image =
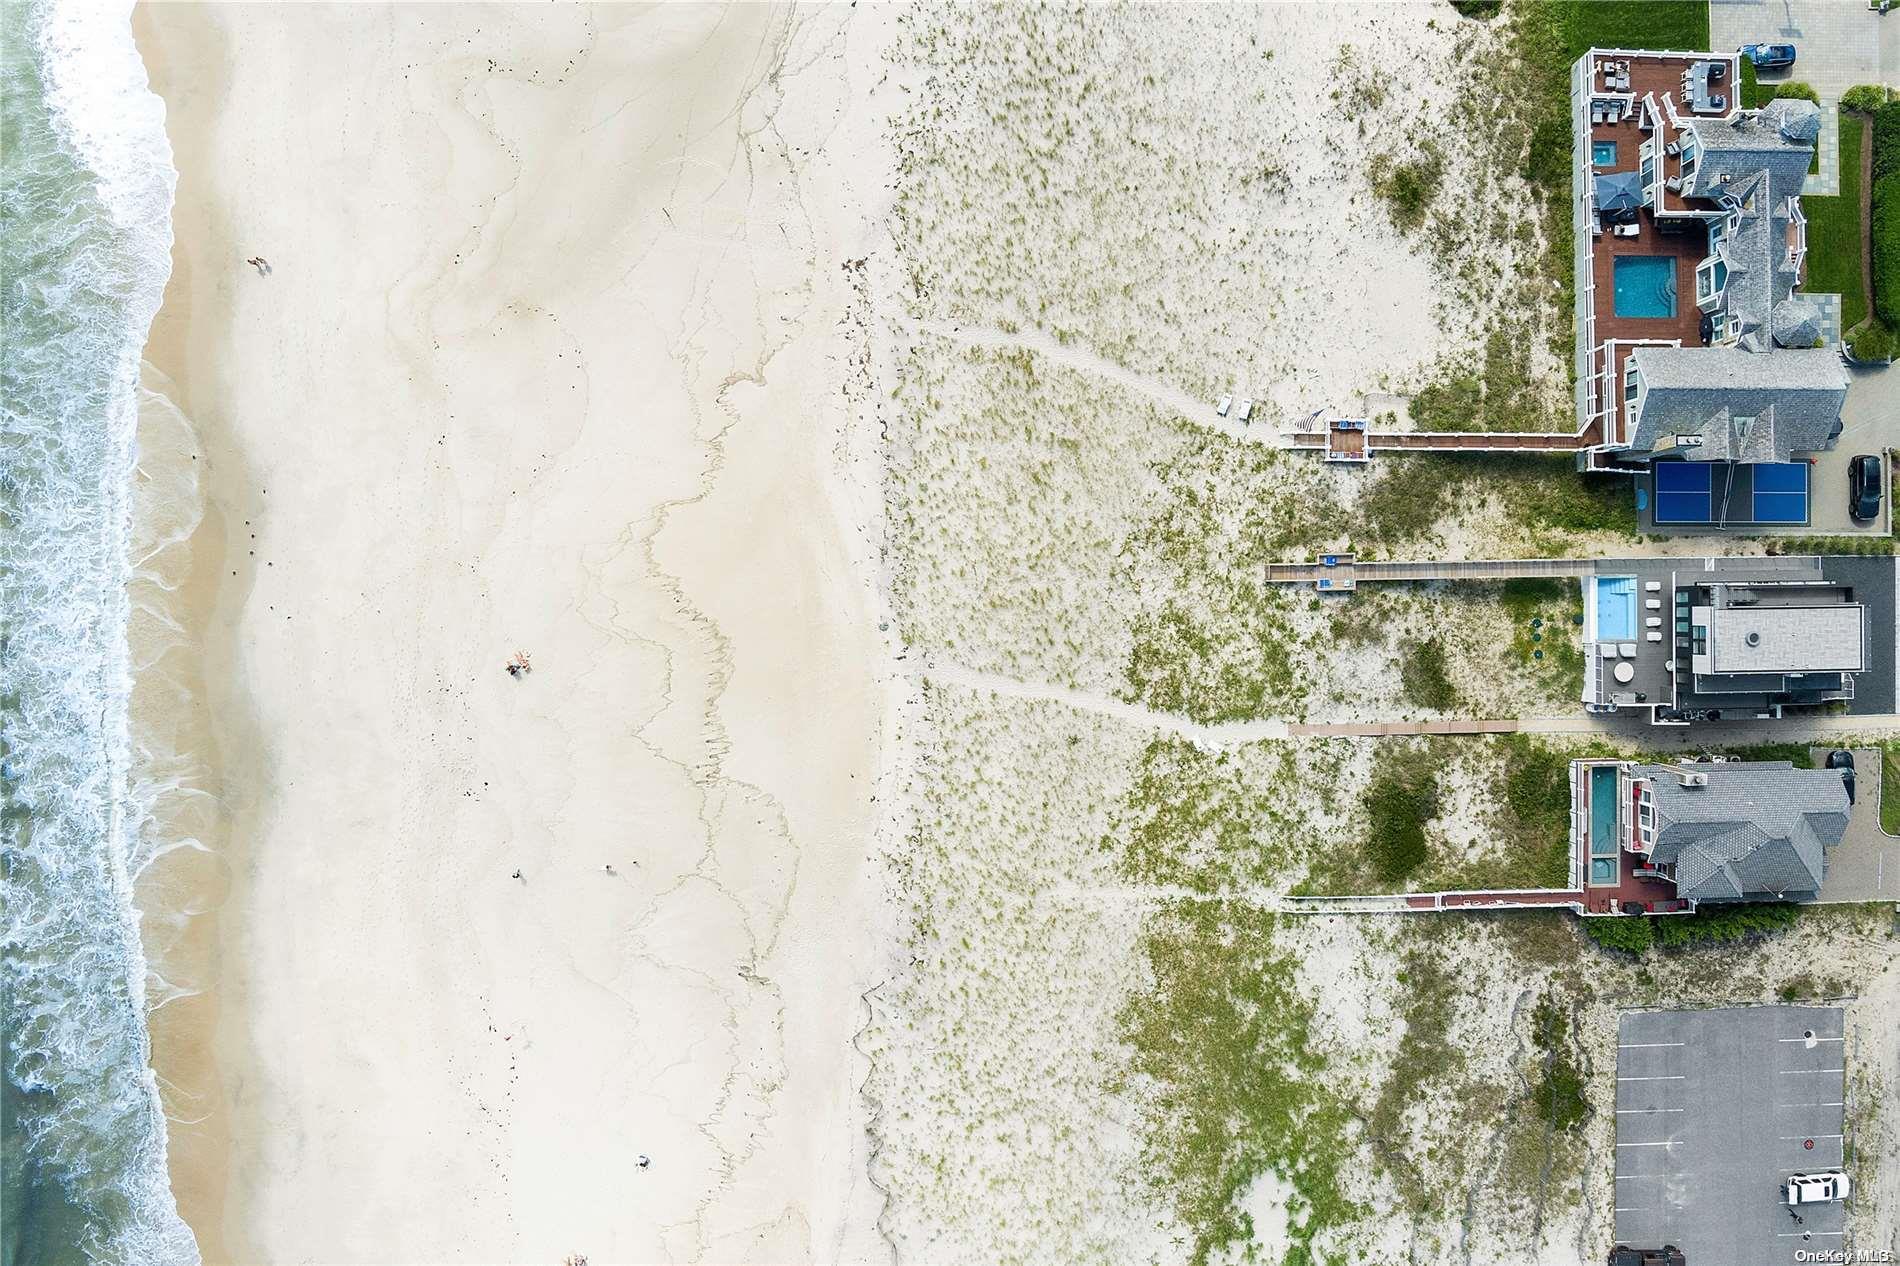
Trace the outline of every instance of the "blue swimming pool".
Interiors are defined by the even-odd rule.
[[[1630,318],[1671,318],[1677,314],[1676,259],[1670,256],[1619,256],[1613,260],[1613,308],[1615,316]]]
[[[1589,795],[1590,817],[1590,883],[1614,883],[1618,878],[1618,771],[1614,765],[1597,765],[1590,768],[1591,777]]]
[[[1586,631],[1588,641],[1631,641],[1637,633],[1636,582],[1633,577],[1596,577],[1593,610],[1593,627]]]
[[[1617,143],[1613,141],[1598,140],[1592,142],[1592,157],[1593,165],[1597,167],[1613,167],[1617,159]]]

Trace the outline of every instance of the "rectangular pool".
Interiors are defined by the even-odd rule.
[[[1600,577],[1595,578],[1594,601],[1592,605],[1593,627],[1586,630],[1586,641],[1606,641],[1621,642],[1634,640],[1637,632],[1636,581],[1634,577]]]
[[[1619,850],[1618,833],[1619,788],[1618,769],[1612,765],[1597,765],[1590,768],[1589,808],[1590,812],[1590,864],[1589,881],[1593,884],[1612,884],[1619,880],[1618,854]]]
[[[1597,140],[1592,142],[1592,159],[1594,167],[1614,167],[1617,160],[1617,145],[1616,141]]]
[[[1613,261],[1613,311],[1616,316],[1628,318],[1673,318],[1677,313],[1676,259],[1672,256],[1618,256]]]

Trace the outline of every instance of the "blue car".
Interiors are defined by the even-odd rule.
[[[1750,44],[1742,47],[1739,52],[1748,59],[1758,71],[1786,69],[1794,64],[1796,59],[1796,50],[1793,44]]]

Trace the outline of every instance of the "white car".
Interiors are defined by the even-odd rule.
[[[1786,1181],[1785,1202],[1791,1207],[1806,1204],[1839,1202],[1846,1199],[1851,1190],[1851,1181],[1846,1173],[1837,1170],[1793,1175]]]
[[[1230,395],[1223,395],[1217,407],[1217,414],[1223,418],[1228,416],[1233,402],[1233,397]]]

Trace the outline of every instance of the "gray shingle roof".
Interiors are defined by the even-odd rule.
[[[1734,419],[1771,417],[1766,428],[1772,435],[1773,455],[1747,459],[1786,461],[1792,453],[1826,449],[1836,434],[1849,380],[1839,357],[1830,348],[1780,349],[1760,353],[1737,347],[1678,348],[1638,347],[1632,353],[1646,389],[1630,442],[1639,451],[1653,450],[1661,437],[1683,433],[1704,435],[1704,451],[1718,446],[1728,455],[1739,446],[1725,439],[1716,444],[1726,409],[1731,426]],[[1761,452],[1764,444],[1750,442],[1751,451]],[[1698,455],[1715,460],[1717,453],[1706,451]]]
[[[1636,766],[1633,776],[1650,780],[1658,822],[1654,861],[1674,866],[1678,894],[1701,901],[1813,897],[1822,885],[1826,848],[1840,841],[1848,820],[1848,803],[1839,771],[1795,769],[1789,762],[1733,762],[1692,767],[1707,778],[1706,786],[1685,787],[1673,769],[1657,765]]]
[[[1776,342],[1784,348],[1812,348],[1820,335],[1821,314],[1815,305],[1805,300],[1788,297],[1777,302],[1772,312],[1771,321],[1772,334]]]

